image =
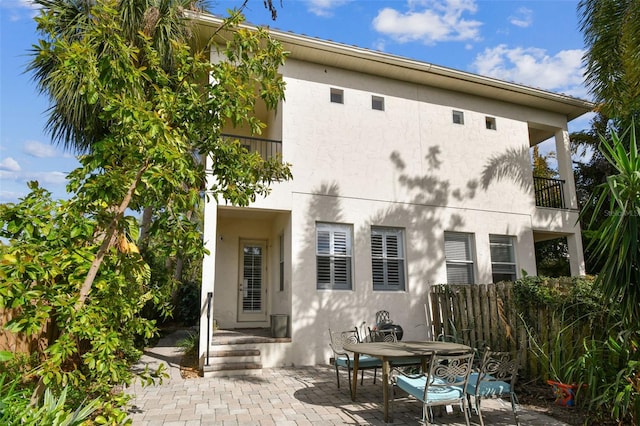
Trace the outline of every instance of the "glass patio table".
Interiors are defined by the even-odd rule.
[[[390,367],[394,359],[403,358],[414,358],[419,359],[422,366],[422,370],[426,371],[426,363],[430,353],[445,354],[443,355],[467,353],[473,350],[471,347],[457,343],[434,341],[399,341],[397,342],[386,342],[352,343],[343,345],[344,350],[353,352],[354,356],[353,375],[357,378],[359,359],[359,355],[363,354],[379,358],[382,362],[383,395],[384,411],[384,421],[389,423],[389,381]],[[351,392],[352,400],[355,401],[358,380],[356,379],[351,382],[352,387]]]

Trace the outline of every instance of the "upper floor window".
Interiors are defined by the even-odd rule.
[[[502,281],[513,281],[517,280],[515,254],[515,237],[511,236],[490,235],[490,247],[492,267],[492,274],[494,283]]]
[[[385,110],[384,99],[383,97],[377,96],[372,96],[372,109],[377,110],[383,111]]]
[[[452,113],[453,123],[458,124],[464,124],[464,113],[461,111],[453,110]]]
[[[400,291],[405,289],[405,266],[404,243],[404,232],[402,229],[392,228],[372,227],[371,232],[371,245],[373,290],[389,290]]]
[[[495,117],[491,117],[487,116],[486,118],[485,116],[486,129],[492,130],[496,130],[496,121]]]
[[[452,284],[472,284],[475,282],[474,277],[474,262],[473,239],[473,234],[454,232],[445,232],[445,254],[447,273],[447,283]]]
[[[333,103],[338,103],[343,104],[344,102],[344,92],[342,89],[332,88],[330,90],[330,101]]]
[[[317,289],[343,289],[348,290],[352,289],[352,226],[348,225],[325,223],[318,223],[316,226],[316,245]]]

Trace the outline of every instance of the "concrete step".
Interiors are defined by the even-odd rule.
[[[231,370],[211,371],[207,371],[205,366],[205,370],[203,372],[203,377],[207,378],[214,377],[219,377],[252,376],[250,377],[261,376],[263,375],[262,369],[248,370]]]
[[[253,376],[262,374],[262,364],[258,362],[233,362],[229,361],[219,362],[211,362],[211,357],[209,365],[205,365],[203,368],[203,376],[206,377],[232,376],[247,375],[251,375]]]
[[[260,350],[253,348],[247,348],[237,349],[230,347],[226,349],[221,350],[217,348],[214,348],[214,352],[210,352],[210,357],[222,358],[225,357],[241,357],[260,356]]]
[[[239,363],[252,364],[260,364],[261,360],[259,349],[228,349],[226,350],[215,350],[209,353],[209,363],[215,365],[235,364]]]

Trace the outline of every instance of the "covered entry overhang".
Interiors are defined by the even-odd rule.
[[[290,253],[290,212],[284,211],[216,206],[215,215],[209,210],[214,210],[208,206],[205,233],[205,245],[211,253],[203,260],[203,299],[207,294],[212,293],[211,312],[211,321],[216,323],[218,327],[227,329],[242,328],[269,327],[271,314],[291,314],[291,295],[289,281],[290,262],[286,253]],[[211,222],[215,222],[215,228],[211,227]]]

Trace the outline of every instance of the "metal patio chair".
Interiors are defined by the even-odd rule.
[[[467,426],[469,426],[469,410],[466,392],[468,380],[473,364],[473,352],[463,354],[451,355],[444,355],[432,354],[428,363],[428,372],[416,375],[405,374],[401,369],[393,369],[393,400],[396,399],[397,390],[400,389],[422,402],[422,422],[428,426],[433,418],[432,407],[437,406],[459,405],[464,413]]]
[[[515,420],[515,424],[519,425],[518,417],[516,408],[517,402],[517,398],[515,392],[515,386],[518,370],[518,366],[517,357],[508,352],[499,352],[488,349],[484,353],[479,372],[474,372],[470,374],[469,381],[466,391],[470,406],[470,398],[474,397],[474,407],[479,417],[481,426],[484,426],[480,405],[483,398],[497,398],[509,396],[511,401],[511,406]]]
[[[333,331],[329,328],[330,341],[330,346],[334,355],[334,364],[336,372],[337,383],[337,387],[340,388],[339,367],[343,368],[347,370],[350,393],[352,389],[351,382],[351,373],[353,369],[353,353],[344,350],[343,345],[347,343],[360,343],[359,335],[356,328],[344,331]],[[374,385],[376,380],[377,368],[381,368],[382,364],[380,359],[363,354],[359,356],[359,364],[358,368],[362,371],[361,380],[361,384],[363,384],[364,376],[364,370],[374,370]],[[357,380],[356,376],[353,380]]]

